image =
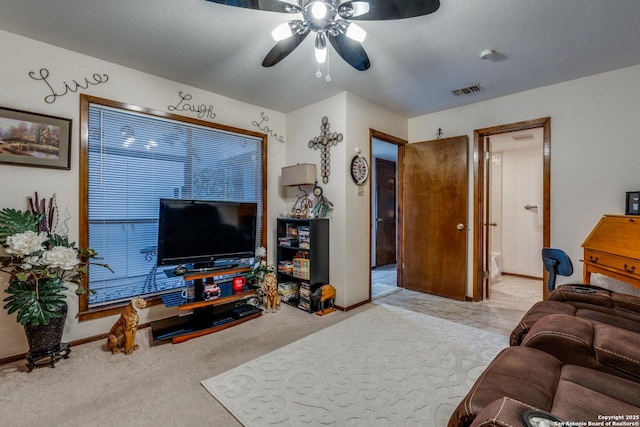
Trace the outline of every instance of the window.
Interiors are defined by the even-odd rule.
[[[96,312],[107,315],[114,304],[126,302],[133,296],[154,297],[185,285],[182,278],[168,275],[156,266],[156,254],[159,198],[168,198],[254,202],[258,204],[258,228],[256,246],[264,245],[264,198],[266,159],[266,139],[265,135],[86,96],[81,96],[81,228],[80,245],[94,248],[115,273],[99,268],[89,269],[89,287],[98,293],[81,296],[81,319],[97,317]]]

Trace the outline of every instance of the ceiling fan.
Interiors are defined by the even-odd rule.
[[[318,63],[323,63],[327,56],[327,39],[342,58],[357,70],[364,71],[370,67],[370,61],[361,43],[366,38],[366,32],[358,25],[349,21],[358,20],[366,21],[403,19],[425,15],[435,12],[440,6],[440,0],[356,0],[352,1],[334,0],[207,0],[216,3],[237,7],[293,14],[302,14],[302,19],[294,19],[280,25],[273,30],[272,36],[276,42],[262,62],[263,67],[270,67],[278,63],[290,53],[312,32],[316,33],[315,52]]]

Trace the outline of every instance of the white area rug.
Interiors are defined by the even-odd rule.
[[[434,427],[445,426],[452,412],[487,365],[500,350],[508,346],[508,337],[388,305],[380,305],[231,370],[202,382],[205,388],[245,426],[381,426]]]

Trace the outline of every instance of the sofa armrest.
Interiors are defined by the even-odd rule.
[[[470,427],[503,427],[524,426],[523,416],[527,411],[536,409],[522,402],[507,397],[503,397],[494,401],[482,410],[476,417],[470,425]]]
[[[640,380],[640,348],[637,343],[640,343],[640,334],[630,331],[603,324],[595,324],[594,347],[596,357],[600,362],[617,370],[619,370]]]

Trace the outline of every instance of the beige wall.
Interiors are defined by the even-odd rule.
[[[26,209],[26,197],[37,191],[41,197],[49,197],[55,193],[61,211],[68,209],[71,217],[69,224],[71,240],[78,241],[79,185],[79,92],[167,112],[169,106],[178,104],[180,91],[192,95],[192,104],[212,105],[216,117],[209,121],[260,132],[255,123],[261,123],[261,112],[269,117],[268,126],[279,135],[284,136],[285,144],[269,136],[268,147],[268,184],[269,246],[273,247],[275,217],[284,209],[284,200],[279,197],[279,183],[280,168],[285,165],[286,139],[286,116],[281,113],[245,103],[83,55],[9,33],[0,30],[0,49],[5,60],[0,68],[0,106],[72,119],[71,171],[7,165],[0,165],[0,208],[8,207]],[[22,327],[15,320],[15,314],[9,316],[5,310],[0,310],[0,358],[26,352],[28,348]],[[78,304],[69,304],[70,309],[63,338],[70,341],[108,332],[116,317],[78,323],[76,317]],[[50,82],[57,93],[64,93],[64,80],[74,87],[72,80],[84,83],[84,77],[90,78],[96,73],[109,75],[106,83],[91,86],[87,89],[57,97],[54,103],[46,103],[44,98],[52,93],[44,82],[31,79],[28,74],[31,70],[37,72],[42,68],[48,69]],[[157,305],[141,312],[141,323],[173,315],[173,311]],[[198,117],[197,113],[187,111],[180,114],[191,117]],[[73,294],[68,301],[76,301]],[[7,286],[2,281],[0,290]],[[17,58],[13,62],[6,58]]]
[[[474,130],[493,126],[550,116],[551,123],[551,245],[567,251],[574,263],[574,275],[570,278],[559,278],[558,283],[581,281],[582,267],[580,261],[582,254],[581,244],[603,214],[624,214],[625,192],[640,189],[640,178],[637,171],[637,160],[640,155],[640,121],[637,116],[640,109],[640,65],[597,75],[423,116],[409,119],[409,139],[413,142],[433,138],[438,128],[442,128],[446,137],[467,134],[472,145]],[[468,223],[472,224],[473,209],[470,198]],[[468,295],[471,295],[471,266],[469,272]],[[473,250],[469,242],[469,254]]]
[[[318,167],[318,183],[324,188],[324,195],[335,204],[330,227],[330,282],[336,289],[336,304],[342,307],[349,307],[369,299],[369,189],[372,181],[367,181],[362,196],[358,196],[358,188],[352,180],[349,171],[350,161],[359,147],[365,157],[370,158],[369,129],[372,128],[402,138],[406,138],[407,120],[351,94],[343,93],[287,114],[287,133],[289,140],[287,151],[287,164],[304,163],[316,163]],[[331,172],[328,184],[323,184],[320,172],[320,151],[308,148],[308,141],[320,135],[320,125],[323,115],[328,117],[332,132],[343,133],[343,141],[330,149]],[[289,204],[294,203],[295,191],[287,194]]]
[[[279,186],[280,167],[303,162],[320,163],[320,151],[309,149],[307,141],[320,134],[320,118],[328,116],[332,131],[344,134],[344,141],[331,149],[331,176],[324,193],[335,205],[331,228],[331,281],[338,290],[337,305],[350,306],[366,300],[369,290],[369,180],[363,196],[359,196],[348,172],[349,163],[357,147],[369,158],[369,127],[413,142],[432,138],[441,127],[447,136],[466,134],[472,144],[474,129],[551,116],[552,159],[551,230],[552,245],[567,250],[577,266],[572,280],[580,280],[581,243],[602,214],[624,212],[624,192],[640,188],[636,165],[640,152],[640,122],[637,118],[640,107],[640,66],[632,67],[407,120],[348,93],[340,94],[286,115],[45,44],[0,31],[0,48],[5,58],[20,58],[9,66],[0,67],[0,105],[13,108],[73,119],[72,150],[72,167],[69,171],[0,165],[0,207],[24,208],[25,197],[36,191],[46,197],[56,192],[59,206],[71,213],[71,237],[77,240],[78,220],[78,150],[79,102],[77,93],[69,93],[48,105],[43,98],[50,93],[45,85],[28,77],[28,73],[46,67],[58,91],[63,91],[63,81],[81,80],[96,73],[108,73],[108,83],[89,87],[84,93],[164,111],[177,102],[179,90],[192,94],[194,102],[213,105],[218,123],[254,130],[262,111],[269,116],[269,127],[285,138],[285,144],[269,137],[268,165],[268,251],[271,261],[275,246],[275,218],[293,203],[294,195]],[[0,358],[27,351],[23,330],[3,309],[0,313]],[[64,339],[69,341],[107,332],[115,318],[78,323],[74,316],[78,309],[71,304],[72,310],[66,325]],[[155,306],[143,312],[142,323],[174,313],[169,310]]]

